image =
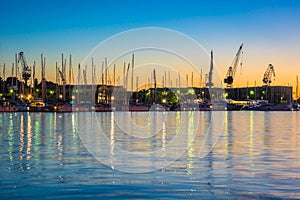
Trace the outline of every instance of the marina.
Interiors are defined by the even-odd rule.
[[[239,65],[242,65],[241,59],[243,43],[239,49],[233,61],[233,65],[229,67],[224,83],[227,87],[214,86],[213,71],[214,69],[213,54],[211,50],[210,65],[210,70],[204,80],[202,72],[198,74],[192,72],[190,80],[187,73],[185,79],[178,71],[178,77],[176,77],[176,86],[172,86],[172,78],[169,71],[164,71],[162,78],[162,82],[157,81],[158,72],[154,68],[151,72],[146,85],[138,85],[138,73],[134,84],[134,65],[137,59],[132,53],[132,58],[126,69],[125,61],[123,73],[116,75],[116,64],[111,63],[109,68],[107,58],[102,64],[102,73],[96,73],[96,67],[92,58],[91,80],[88,81],[88,68],[81,69],[81,67],[78,63],[77,80],[74,80],[74,71],[72,65],[72,55],[69,56],[69,76],[67,85],[67,69],[66,65],[67,61],[63,54],[61,55],[62,63],[60,69],[56,61],[56,82],[47,81],[45,74],[45,57],[41,53],[41,65],[42,67],[40,83],[36,77],[35,62],[32,68],[27,64],[24,51],[15,55],[15,63],[13,63],[11,76],[6,78],[5,69],[4,65],[1,78],[0,97],[0,112],[13,112],[17,111],[34,112],[77,112],[92,111],[101,112],[124,111],[155,111],[150,108],[156,105],[160,105],[164,111],[190,111],[233,110],[291,111],[299,111],[298,100],[293,98],[293,86],[277,86],[271,85],[273,76],[275,76],[275,67],[270,63],[263,77],[263,86],[234,88],[233,84],[235,72]],[[196,75],[199,76],[198,88],[193,80]],[[221,108],[213,104],[215,98],[219,104],[223,104]],[[22,69],[22,71],[14,70],[14,66]],[[184,80],[187,84],[181,84]],[[136,88],[132,87],[136,83]],[[298,84],[295,88],[297,92]],[[112,73],[113,77],[108,75]],[[129,81],[129,74],[131,78]],[[131,90],[129,87],[130,82]]]

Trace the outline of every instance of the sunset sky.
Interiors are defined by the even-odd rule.
[[[29,65],[33,65],[33,61],[37,61],[38,68],[36,73],[40,74],[40,54],[43,53],[46,58],[46,74],[48,80],[54,80],[55,62],[59,61],[62,53],[66,55],[72,54],[74,64],[81,62],[91,50],[101,42],[113,35],[126,30],[143,27],[161,27],[176,30],[194,39],[208,51],[213,50],[215,61],[220,73],[224,77],[229,66],[232,62],[240,44],[244,43],[243,67],[238,69],[234,85],[239,86],[253,85],[257,80],[257,85],[262,85],[262,77],[269,63],[275,66],[276,76],[275,85],[294,85],[296,81],[296,75],[300,75],[300,1],[290,0],[278,0],[213,1],[161,1],[157,0],[149,1],[95,1],[70,0],[62,1],[55,0],[49,1],[40,1],[36,0],[20,1],[1,0],[1,7],[0,18],[0,66],[4,63],[8,66],[6,72],[9,77],[15,53],[24,51]]]

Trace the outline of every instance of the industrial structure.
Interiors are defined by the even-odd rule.
[[[275,73],[274,66],[271,64],[269,64],[267,69],[264,74],[263,78],[262,82],[263,81],[264,86],[270,86],[270,85],[272,82],[272,77],[275,77]]]
[[[237,101],[243,101],[245,102],[250,100],[253,101],[257,101],[264,100],[268,102],[268,103],[277,104],[289,104],[293,103],[293,99],[292,94],[293,94],[292,87],[290,86],[259,86],[255,87],[251,87],[233,88],[226,88],[225,91],[226,98],[229,99]]]
[[[233,82],[236,72],[237,68],[239,65],[242,66],[242,62],[238,62],[240,61],[240,56],[241,58],[243,44],[242,43],[238,50],[238,52],[237,52],[232,64],[228,69],[226,76],[225,80],[224,78],[224,83],[226,83],[228,88],[231,88],[233,84]]]

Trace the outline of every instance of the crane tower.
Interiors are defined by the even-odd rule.
[[[232,64],[228,69],[226,76],[225,80],[224,78],[224,83],[228,84],[227,85],[227,87],[231,88],[232,86],[236,71],[236,70],[238,66],[241,54],[242,54],[242,49],[243,45],[242,43],[238,50]],[[242,62],[239,64],[242,65]]]
[[[275,72],[274,67],[272,64],[269,64],[267,69],[264,74],[263,78],[262,82],[263,80],[263,85],[266,86],[270,86],[270,85],[272,81],[272,76],[276,77],[275,76]]]
[[[27,81],[30,79],[31,75],[31,69],[27,64],[24,54],[24,52],[20,52],[18,55],[18,63],[21,63],[22,71],[22,77],[25,82],[25,85],[27,85]]]

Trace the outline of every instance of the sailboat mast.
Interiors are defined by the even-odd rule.
[[[298,75],[296,77],[296,99],[298,99],[299,95],[299,88]]]
[[[114,64],[113,78],[113,85],[115,86],[116,85],[115,82],[115,77],[116,73],[115,75],[116,64]]]
[[[44,101],[46,97],[45,92],[46,87],[45,84],[46,84],[45,81],[45,57],[44,59],[43,54],[41,54],[41,59],[42,73],[41,71],[42,75],[42,98]]]
[[[72,57],[70,53],[69,60],[69,85],[73,84],[72,83],[71,77],[72,69]]]
[[[134,71],[134,54],[132,54],[132,69],[131,82],[131,90],[133,93],[133,85]]]
[[[213,70],[213,51],[211,51],[211,55],[210,70],[208,76],[208,81],[206,85],[207,86],[210,88],[213,86],[212,80]]]
[[[107,59],[105,56],[105,85],[109,84],[108,83],[107,74]]]

